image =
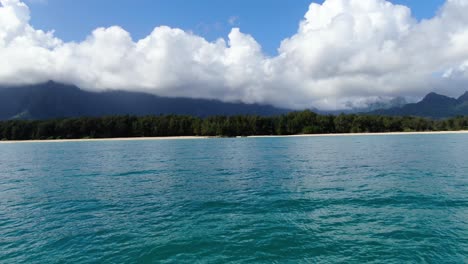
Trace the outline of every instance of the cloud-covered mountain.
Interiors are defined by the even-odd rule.
[[[75,86],[65,85],[52,82],[48,82],[43,84],[14,87],[0,87],[0,120],[15,119],[45,119],[65,117],[120,115],[150,115],[169,114],[190,115],[203,117],[217,115],[233,115],[246,114],[266,116],[282,114],[289,111],[265,105],[236,103],[225,103],[213,100],[178,98],[165,98],[143,93],[122,91],[96,92],[90,92],[81,90]]]
[[[123,91],[109,91],[93,92],[81,90],[77,86],[60,84],[51,81],[43,84],[9,87],[0,87],[0,120],[19,119],[44,119],[68,117],[123,115],[151,115],[170,114],[187,115],[203,117],[218,115],[253,115],[268,116],[284,114],[293,110],[278,108],[268,105],[220,102],[216,100],[161,97],[146,93]],[[433,118],[443,118],[461,115],[468,115],[468,91],[457,99],[434,93],[427,94],[422,101],[412,104],[407,104],[403,98],[398,98],[388,101],[383,98],[379,101],[369,104],[369,108],[354,108],[343,111],[328,111],[312,110],[320,114],[363,113],[397,116],[417,116]]]
[[[323,110],[362,108],[382,97],[389,98],[400,96],[420,97],[433,90],[450,95],[459,94],[468,82],[468,0],[447,0],[434,18],[420,21],[413,18],[409,8],[382,0],[326,0],[321,4],[312,3],[299,25],[298,32],[280,43],[277,56],[271,57],[265,55],[260,44],[251,36],[234,27],[226,40],[221,38],[213,42],[180,29],[163,26],[156,27],[151,34],[142,39],[133,40],[128,32],[118,26],[96,29],[82,42],[66,42],[56,37],[53,32],[47,32],[34,28],[30,23],[30,11],[27,5],[19,0],[0,0],[0,84],[7,85],[37,84],[52,80],[57,82],[74,84],[87,91],[101,91],[105,89],[124,90],[149,93],[161,96],[199,98],[248,103],[267,103],[282,107],[298,109],[316,107]]]
[[[329,114],[333,115],[346,114],[355,114],[366,113],[378,110],[384,110],[403,107],[404,105],[408,104],[407,100],[403,97],[387,98],[377,97],[379,98],[370,98],[372,99],[363,103],[362,102],[356,106],[351,105],[353,104],[347,105],[346,109],[334,110],[322,110],[315,108],[309,109],[319,114],[327,115]]]
[[[378,110],[371,112],[372,114],[376,114],[396,116],[416,116],[440,119],[441,118],[446,118],[451,117],[468,115],[468,92],[466,92],[457,99],[449,97],[435,93],[430,93],[425,96],[423,100],[417,103],[412,104],[408,104],[402,107],[388,109]]]

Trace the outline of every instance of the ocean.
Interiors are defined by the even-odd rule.
[[[450,135],[410,135],[211,139],[0,144],[0,263],[468,263],[468,134]]]

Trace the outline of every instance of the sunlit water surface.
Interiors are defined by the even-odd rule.
[[[372,136],[183,140],[0,144],[0,263],[226,263],[370,263],[466,263],[468,259],[468,135],[401,135],[397,136]]]

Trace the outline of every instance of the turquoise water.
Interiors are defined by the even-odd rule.
[[[184,140],[0,144],[0,263],[364,263],[466,263],[468,259],[468,135],[413,135],[409,136],[357,136],[335,137]]]

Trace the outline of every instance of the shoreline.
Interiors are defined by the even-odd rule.
[[[186,140],[201,139],[224,138],[222,137],[196,136],[182,136],[178,137],[177,136],[173,137],[144,137],[122,138],[107,138],[85,139],[67,139],[45,140],[12,140],[0,141],[0,144],[29,143],[56,143],[79,142],[98,142],[121,141],[142,141],[165,140]],[[238,137],[241,138],[287,138],[310,137],[330,137],[353,136],[377,136],[400,135],[432,135],[455,134],[468,134],[468,130],[464,130],[460,131],[438,131],[416,132],[394,132],[372,133],[347,133],[325,134],[310,134],[288,135],[272,135],[256,136],[252,136]]]

